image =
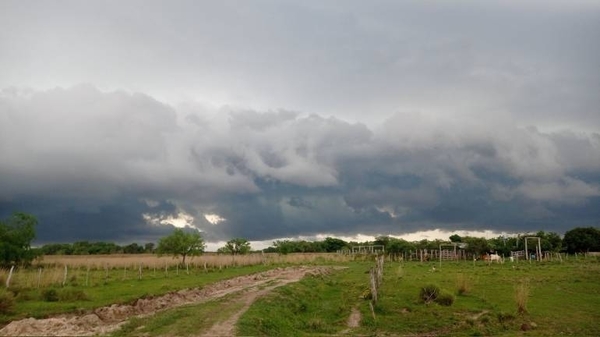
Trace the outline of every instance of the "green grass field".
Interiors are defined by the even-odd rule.
[[[371,310],[369,295],[369,270],[375,265],[374,261],[334,262],[347,268],[323,275],[308,276],[299,282],[278,288],[255,302],[239,319],[237,329],[239,335],[270,336],[366,335],[421,336],[600,336],[600,261],[594,258],[549,262],[490,264],[483,262],[445,262],[440,266],[438,262],[386,262],[378,301]],[[260,265],[229,268],[209,271],[194,269],[191,273],[147,275],[140,281],[132,275],[125,279],[122,271],[111,271],[108,278],[96,274],[85,286],[83,271],[73,277],[65,287],[55,287],[57,301],[47,301],[42,292],[49,289],[21,288],[15,287],[10,291],[14,305],[10,312],[0,315],[2,326],[12,320],[25,317],[46,317],[60,313],[81,312],[114,303],[126,303],[147,295],[157,295],[184,288],[199,287],[220,280],[277,267]],[[122,336],[196,335],[216,322],[226,319],[241,307],[235,300],[237,294],[232,294],[206,303],[180,307],[162,312],[150,317],[132,319],[113,335]],[[454,302],[449,306],[419,301],[420,290],[427,285],[435,285],[454,296]],[[362,317],[358,327],[349,328],[347,321],[354,307],[359,310]],[[0,295],[7,294],[7,290],[1,290]],[[519,312],[519,301],[523,310]],[[332,263],[324,260],[320,263]]]
[[[300,282],[275,291],[270,295],[256,302],[241,319],[238,326],[240,335],[289,336],[346,334],[355,335],[481,336],[555,336],[560,335],[583,336],[600,336],[600,263],[595,260],[586,262],[497,264],[488,265],[482,262],[443,263],[441,269],[437,263],[420,263],[416,262],[396,263],[388,262],[385,267],[383,283],[379,295],[379,300],[372,313],[369,302],[362,297],[368,290],[368,271],[374,263],[350,263],[348,269],[330,275],[307,278]],[[420,289],[430,284],[435,284],[456,296],[452,306],[442,306],[435,303],[424,304],[418,300]],[[352,307],[357,307],[363,316],[360,327],[348,330],[347,323]],[[519,285],[524,285],[528,293],[526,297],[526,312],[519,313],[515,295]]]
[[[136,273],[130,271],[128,276],[121,270],[110,270],[107,277],[104,271],[94,271],[92,275],[88,277],[88,285],[85,285],[86,275],[85,270],[72,271],[67,283],[64,287],[56,286],[40,288],[15,285],[8,290],[0,289],[0,302],[5,298],[1,296],[8,293],[12,297],[13,307],[9,312],[0,314],[0,326],[4,325],[13,320],[29,317],[42,318],[64,313],[76,313],[116,303],[129,303],[139,298],[151,295],[160,295],[173,291],[188,288],[195,288],[221,280],[271,269],[275,266],[257,265],[253,266],[244,266],[219,269],[210,269],[206,271],[199,269],[190,270],[189,275],[184,269],[178,272],[172,271],[167,275],[159,269],[155,275],[153,271],[145,271],[146,275],[139,281]],[[55,294],[53,299],[49,291]],[[35,275],[35,270],[31,273]]]

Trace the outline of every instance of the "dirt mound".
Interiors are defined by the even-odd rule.
[[[0,336],[84,336],[105,334],[117,329],[128,319],[135,316],[150,315],[158,311],[187,304],[206,302],[236,292],[252,288],[274,281],[279,281],[280,285],[297,281],[308,274],[316,275],[329,273],[333,268],[327,267],[289,267],[287,268],[278,268],[261,273],[237,277],[232,279],[222,281],[200,288],[182,290],[155,297],[142,298],[129,305],[114,304],[110,306],[99,308],[88,314],[80,316],[63,316],[45,319],[39,319],[29,318],[12,322],[0,330]],[[255,298],[263,294],[264,290],[261,294],[249,295],[250,302],[248,308]]]

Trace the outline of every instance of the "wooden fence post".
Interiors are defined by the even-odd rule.
[[[67,279],[68,272],[68,268],[66,264],[65,263],[64,274],[62,285],[64,287],[66,283]]]
[[[38,290],[40,288],[41,280],[42,268],[40,267],[38,271],[38,282],[37,286]]]
[[[11,279],[13,274],[14,268],[14,264],[10,269],[9,274],[6,281],[6,288],[9,288]]]

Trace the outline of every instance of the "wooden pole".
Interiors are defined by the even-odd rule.
[[[6,281],[6,288],[9,288],[11,279],[13,274],[14,268],[14,264],[10,269],[9,274]]]
[[[42,268],[40,267],[38,271],[38,282],[37,286],[38,290],[40,288],[41,280]]]

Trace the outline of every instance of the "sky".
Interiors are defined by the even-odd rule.
[[[264,245],[281,238],[321,239],[329,235],[350,240],[389,235],[412,239],[446,237],[455,233],[489,236],[543,230],[561,233],[578,226],[600,226],[600,3],[596,1],[209,1],[41,1],[5,0],[0,2],[0,219],[20,210],[38,217],[37,244],[76,241],[153,242],[180,226],[198,229],[213,247],[236,236]]]

